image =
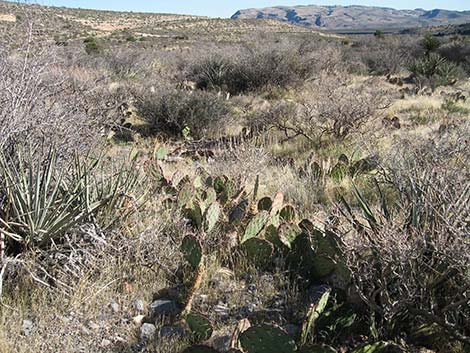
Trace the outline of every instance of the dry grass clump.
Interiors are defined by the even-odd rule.
[[[449,131],[447,136],[413,143],[402,141],[395,148],[399,151],[393,160],[388,161],[388,179],[398,191],[399,199],[394,203],[383,202],[380,210],[366,209],[363,203],[364,220],[350,218],[356,233],[345,238],[346,256],[357,292],[365,304],[375,315],[375,320],[383,330],[376,333],[385,338],[392,332],[403,331],[414,337],[413,328],[420,324],[436,329],[444,347],[451,340],[444,338],[449,336],[462,342],[468,342],[468,277],[465,273],[469,265],[468,246],[469,184],[468,155],[468,143],[463,136],[468,132],[468,124],[462,124],[457,130]]]

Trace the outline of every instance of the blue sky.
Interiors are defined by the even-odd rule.
[[[239,9],[258,7],[264,7],[276,5],[295,5],[308,4],[333,5],[350,5],[354,4],[390,7],[401,9],[409,9],[420,8],[429,9],[440,8],[456,10],[470,10],[470,0],[317,0],[304,1],[300,0],[241,0],[237,1],[219,0],[105,0],[35,0],[38,4],[48,5],[85,8],[99,9],[155,12],[176,13],[202,15],[216,17],[229,17]]]

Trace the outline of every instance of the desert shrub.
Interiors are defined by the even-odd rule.
[[[101,110],[102,104],[92,104],[88,99],[91,94],[82,84],[71,77],[73,73],[68,58],[61,58],[51,47],[43,47],[42,43],[30,47],[27,42],[22,42],[19,48],[9,52],[0,50],[0,121],[0,149],[7,150],[19,144],[36,144],[47,139],[50,145],[60,145],[62,156],[73,150],[83,149],[87,150],[93,145],[99,144],[101,131],[107,125],[107,119]],[[89,82],[91,87],[96,90],[95,82]]]
[[[291,47],[284,45],[270,47],[249,47],[242,50],[229,53],[222,52],[203,58],[199,61],[189,65],[186,71],[186,78],[197,83],[198,87],[202,89],[212,89],[223,90],[235,94],[251,91],[257,91],[267,87],[288,87],[302,82],[313,74],[316,61],[304,53],[299,53],[305,47]]]
[[[376,41],[365,46],[361,55],[362,60],[369,70],[369,73],[376,75],[390,75],[397,74],[401,69],[405,67],[409,54],[401,45],[402,44],[392,39],[388,40],[382,39],[384,40]]]
[[[102,49],[95,37],[88,37],[84,39],[85,49],[86,53],[90,55],[94,55],[100,53]]]
[[[301,136],[316,144],[326,135],[332,136],[338,139],[344,139],[350,134],[359,131],[367,120],[374,118],[378,110],[387,107],[390,103],[386,96],[384,91],[375,86],[372,81],[356,84],[349,82],[342,76],[332,76],[326,75],[312,83],[308,84],[297,104],[287,102],[278,104],[265,117],[265,123],[283,132],[287,140]]]
[[[441,41],[436,37],[431,34],[428,34],[424,36],[424,37],[420,42],[421,47],[425,50],[426,54],[427,55],[428,55],[433,52],[437,51],[437,50],[441,45]]]
[[[470,74],[470,41],[461,41],[459,42],[452,42],[448,44],[444,45],[439,48],[438,53],[444,58],[450,61],[459,65],[466,71],[467,75]]]
[[[227,104],[223,98],[214,93],[201,91],[187,92],[169,88],[162,88],[152,93],[150,89],[146,92],[138,92],[136,105],[140,115],[150,125],[152,132],[163,133],[172,136],[181,136],[183,129],[189,129],[189,135],[195,138],[200,138],[211,132],[215,132],[221,129],[223,122],[229,111]]]
[[[432,344],[433,338],[441,346],[456,340],[469,344],[470,313],[469,306],[470,284],[468,274],[470,263],[468,234],[470,230],[468,220],[470,200],[468,176],[468,143],[464,137],[469,127],[461,126],[462,132],[453,137],[427,141],[420,143],[401,141],[399,146],[394,146],[397,153],[385,163],[387,184],[399,193],[396,202],[386,201],[379,187],[381,203],[376,208],[363,197],[360,191],[356,192],[362,216],[347,205],[343,208],[343,215],[352,227],[352,233],[344,237],[345,254],[356,292],[371,313],[371,327],[377,328],[371,333],[382,338],[405,336],[412,341],[420,334],[425,345]]]
[[[415,83],[420,87],[428,86],[434,89],[439,86],[453,85],[461,74],[460,68],[454,63],[447,61],[446,59],[435,53],[431,53],[431,54],[415,60],[412,62],[409,68],[412,74],[412,77]]]
[[[142,55],[139,55],[132,51],[126,50],[116,51],[112,51],[108,52],[104,55],[104,59],[109,69],[119,78],[126,79],[130,79],[134,78],[141,72],[144,65]]]

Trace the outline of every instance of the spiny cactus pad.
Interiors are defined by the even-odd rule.
[[[293,339],[289,336],[281,329],[277,327],[265,325],[254,326],[243,332],[239,337],[240,344],[244,352],[249,353],[272,353],[276,352],[281,353],[294,353],[296,350],[296,345]]]
[[[202,256],[202,247],[199,240],[195,236],[191,235],[187,235],[182,241],[181,250],[185,258],[194,269],[198,268],[201,262]]]
[[[215,202],[210,205],[205,214],[205,231],[209,233],[210,232],[212,231],[216,224],[219,219],[221,211],[220,206],[217,202]]]
[[[275,247],[279,249],[283,249],[287,247],[283,244],[279,238],[278,228],[271,224],[266,227],[264,234],[265,239],[266,239],[272,243]]]
[[[294,207],[290,205],[286,205],[281,209],[280,214],[281,219],[285,222],[294,222],[296,217],[295,207],[294,209]]]
[[[297,225],[293,224],[283,223],[278,229],[279,238],[282,243],[290,249],[291,249],[293,243],[297,237],[301,233],[300,229]]]
[[[283,204],[284,200],[284,196],[283,193],[278,192],[274,197],[273,200],[270,213],[273,215],[277,214],[281,211]]]
[[[271,262],[274,250],[274,246],[270,242],[266,240],[254,237],[249,239],[243,243],[242,248],[247,258],[256,265],[260,267],[265,266]]]
[[[313,263],[313,267],[314,277],[318,279],[325,277],[329,275],[335,271],[336,267],[336,263],[331,259],[325,256],[320,255],[316,255],[314,258]]]
[[[177,202],[179,207],[182,208],[186,207],[193,199],[195,194],[195,191],[192,185],[188,183],[184,185],[181,189],[178,194]]]
[[[262,211],[256,215],[250,222],[247,226],[244,233],[241,243],[243,243],[249,239],[255,237],[260,233],[267,223],[269,218],[269,213],[266,211]]]
[[[208,340],[211,336],[213,332],[213,328],[211,323],[208,319],[201,315],[193,313],[191,313],[186,316],[185,320],[192,334],[193,338],[197,343],[202,342]]]
[[[260,211],[264,210],[265,211],[270,211],[273,204],[273,203],[272,199],[268,197],[265,197],[258,201],[258,210]]]

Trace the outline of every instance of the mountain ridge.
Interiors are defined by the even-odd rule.
[[[412,10],[400,10],[388,7],[382,7],[358,5],[339,6],[339,5],[328,6],[318,5],[301,5],[297,6],[278,6],[262,8],[255,8],[238,10],[235,14],[231,16],[231,19],[272,19],[304,26],[329,30],[354,29],[374,29],[420,27],[444,25],[456,25],[470,23],[470,11],[459,11],[440,9],[435,9],[427,10],[419,8]]]

